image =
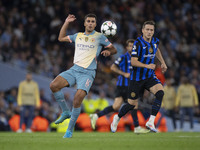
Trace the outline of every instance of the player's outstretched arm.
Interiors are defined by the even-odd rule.
[[[117,66],[118,65],[112,64],[110,68],[111,68],[112,71],[120,75],[122,75],[127,78],[131,77],[130,76],[130,73],[127,73],[120,70]]]
[[[131,65],[134,67],[140,67],[144,68],[153,69],[154,70],[156,66],[155,64],[147,64],[141,63],[140,60],[139,62],[137,57],[132,57],[131,60]]]
[[[167,66],[163,58],[159,48],[158,48],[156,53],[156,57],[157,57],[161,64],[161,68],[163,73],[166,72],[167,68]]]
[[[66,32],[70,22],[72,22],[76,19],[74,15],[69,14],[64,23],[62,27],[61,28],[58,39],[60,42],[70,42],[70,38],[69,40],[68,36],[65,35],[67,35]]]

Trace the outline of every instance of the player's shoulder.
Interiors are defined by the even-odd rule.
[[[107,38],[103,33],[95,31],[94,36],[98,37],[103,40],[107,39]]]
[[[99,35],[103,35],[101,32],[95,31],[94,34]]]
[[[125,58],[126,56],[126,54],[122,54],[121,56],[120,54],[120,58]]]
[[[191,88],[194,88],[195,90],[195,86],[193,84],[189,84]]]
[[[78,32],[73,35],[84,35],[84,32]]]
[[[139,36],[135,41],[134,44],[136,47],[140,46],[141,45],[141,41]]]
[[[141,37],[139,37],[135,40],[134,44],[140,44],[141,42]]]
[[[35,85],[39,84],[35,81],[33,80],[32,80],[31,83]]]
[[[152,37],[152,42],[158,44],[159,43],[159,39],[156,37]]]
[[[126,57],[125,54],[120,55],[116,60],[119,61],[125,60],[123,59]]]

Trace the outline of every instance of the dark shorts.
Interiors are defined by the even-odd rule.
[[[117,86],[115,90],[115,98],[120,97],[122,97],[125,102],[127,101],[128,95],[128,87],[124,86]]]
[[[152,87],[157,84],[161,84],[161,83],[156,77],[153,77],[143,80],[140,81],[130,80],[129,84],[128,93],[128,98],[134,100],[140,98],[138,97],[142,97],[143,94],[145,89],[149,91],[151,87]]]

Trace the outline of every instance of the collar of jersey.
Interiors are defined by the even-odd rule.
[[[92,35],[97,31],[93,30],[90,34],[86,34],[84,31],[84,35],[88,35],[86,36],[91,35]]]
[[[150,44],[152,42],[152,38],[150,43],[144,40],[142,36],[140,37],[142,41],[144,41],[145,43]],[[153,37],[152,37],[153,38]]]

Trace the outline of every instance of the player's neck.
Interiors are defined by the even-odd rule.
[[[86,29],[85,34],[88,35],[90,34],[94,31],[87,31]]]
[[[150,43],[151,42],[151,38],[147,38],[143,36],[143,38],[146,42]]]

